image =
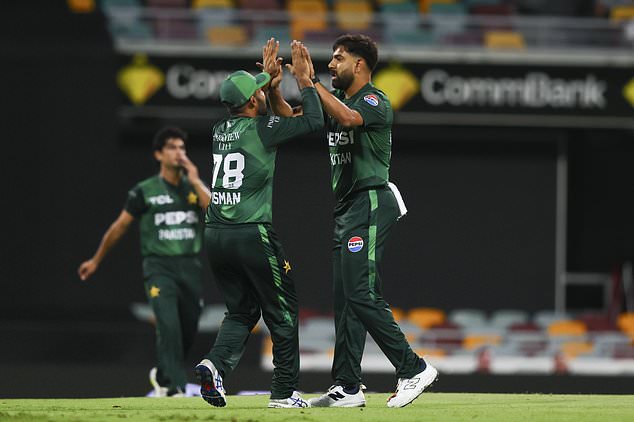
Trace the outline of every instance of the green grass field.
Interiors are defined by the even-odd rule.
[[[389,394],[368,394],[366,408],[341,409],[327,408],[295,409],[267,409],[268,396],[229,396],[227,408],[213,408],[199,398],[160,399],[144,398],[66,399],[0,399],[0,420],[32,421],[168,421],[291,422],[295,421],[354,422],[449,421],[475,420],[486,421],[611,421],[634,421],[634,396],[573,395],[458,394],[440,393],[426,393],[410,405],[401,409],[388,409],[384,404]]]

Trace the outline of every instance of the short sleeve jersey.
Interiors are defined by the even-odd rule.
[[[333,117],[327,116],[327,140],[330,154],[332,187],[335,197],[339,201],[345,200],[348,195],[356,191],[373,187],[385,186],[388,182],[391,153],[391,131],[393,120],[393,113],[391,105],[386,95],[369,82],[353,96],[345,99],[345,92],[341,90],[336,90],[332,93],[350,108],[359,112],[363,119],[363,125],[355,127],[344,127]]]
[[[197,254],[201,250],[202,234],[201,213],[198,204],[198,196],[186,176],[182,177],[179,186],[174,186],[157,175],[139,183],[130,190],[124,208],[130,214],[139,219],[141,251],[143,256],[177,256]]]
[[[205,220],[208,225],[218,224],[272,223],[272,203],[273,181],[277,148],[282,143],[296,136],[305,134],[323,127],[323,113],[314,87],[301,90],[304,107],[304,115],[296,117],[262,116],[254,117],[244,117],[234,116],[219,122],[214,126],[212,143],[213,167],[211,197]]]

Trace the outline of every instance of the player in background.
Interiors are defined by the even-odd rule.
[[[85,281],[93,275],[107,254],[128,230],[133,220],[138,219],[140,226],[140,238],[146,294],[156,317],[156,340],[157,366],[150,371],[150,381],[158,397],[184,395],[187,380],[184,364],[184,359],[195,338],[202,305],[202,264],[199,254],[202,242],[201,208],[206,209],[210,199],[210,192],[199,177],[198,168],[187,158],[185,146],[188,134],[177,128],[170,127],[160,130],[155,136],[153,142],[154,157],[160,164],[160,173],[140,182],[129,191],[123,210],[105,233],[94,256],[81,264],[78,271],[80,279]]]
[[[213,155],[212,198],[206,215],[205,244],[212,272],[228,309],[212,348],[196,368],[201,384],[201,394],[208,403],[215,406],[226,406],[226,398],[223,380],[229,376],[239,362],[250,334],[261,316],[272,334],[274,368],[268,408],[302,408],[310,406],[297,392],[299,373],[298,306],[294,283],[291,277],[291,265],[284,252],[272,225],[272,196],[276,154],[278,146],[292,138],[323,128],[323,113],[314,86],[310,79],[309,64],[298,42],[291,43],[292,63],[286,66],[295,78],[302,96],[304,115],[294,118],[267,115],[265,91],[270,83],[269,93],[278,90],[282,78],[281,59],[277,57],[279,43],[271,38],[263,49],[262,73],[254,76],[245,71],[233,72],[220,86],[220,99],[228,108],[230,116],[213,127],[212,150]]]
[[[335,223],[333,253],[334,304],[336,339],[332,373],[335,383],[323,396],[309,400],[314,407],[363,407],[366,403],[361,381],[361,362],[368,331],[395,368],[398,379],[396,391],[387,401],[387,407],[403,407],[418,397],[438,376],[437,370],[414,353],[393,317],[389,306],[382,294],[380,268],[386,241],[394,225],[407,211],[397,187],[388,181],[391,155],[393,113],[388,97],[371,83],[371,76],[378,60],[378,50],[374,41],[365,35],[343,35],[334,42],[332,58],[328,65],[334,91],[330,92],[316,77],[311,61],[311,76],[326,115],[326,140],[329,148],[333,191],[337,201],[334,212]],[[288,104],[279,101],[271,106],[282,115],[299,114],[299,109],[292,110]],[[307,48],[302,45],[303,53],[310,58]]]

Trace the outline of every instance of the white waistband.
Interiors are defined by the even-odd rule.
[[[401,194],[397,187],[394,183],[390,182],[389,181],[387,187],[391,190],[395,197],[399,208],[400,214],[399,218],[407,214],[407,209],[404,202]]]

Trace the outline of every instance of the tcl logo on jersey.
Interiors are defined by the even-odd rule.
[[[328,132],[327,137],[329,146],[346,145],[350,144],[354,144],[354,131],[349,131],[347,132]]]
[[[363,247],[364,246],[364,242],[362,238],[358,236],[352,236],[348,241],[348,250],[353,253],[359,252]]]
[[[149,202],[154,205],[161,205],[170,204],[174,203],[173,199],[168,195],[166,194],[162,194],[164,195],[160,195],[147,198]]]
[[[198,222],[198,216],[196,212],[192,211],[172,211],[174,212],[156,213],[154,216],[154,220],[156,227],[162,224],[169,225],[176,225],[184,223],[193,224]]]

